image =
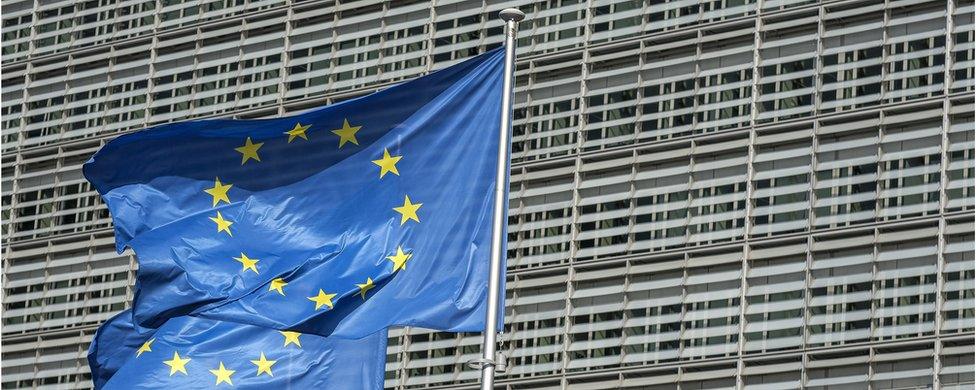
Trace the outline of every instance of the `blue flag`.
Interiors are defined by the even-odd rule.
[[[486,308],[494,177],[497,159],[504,51],[494,50],[465,62],[376,93],[290,117],[258,120],[204,120],[175,123],[121,136],[107,144],[84,165],[84,174],[106,201],[115,225],[118,250],[131,246],[139,260],[133,315],[137,325],[158,329],[173,317],[190,316],[255,325],[268,328],[351,338],[365,337],[392,326],[416,326],[447,331],[482,331]]]
[[[225,385],[245,389],[279,389],[346,388],[379,389],[383,387],[386,351],[386,332],[379,332],[357,341],[280,331],[249,325],[189,317],[172,318],[157,329],[139,329],[132,322],[131,312],[127,310],[114,317],[99,328],[90,346],[88,357],[96,389],[157,389],[161,388],[208,389]]]

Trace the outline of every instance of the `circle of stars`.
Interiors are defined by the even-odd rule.
[[[211,197],[211,207],[216,209],[223,204],[229,205],[233,204],[230,194],[233,184],[223,182],[216,176],[212,187],[203,189],[203,192]],[[388,148],[384,148],[382,156],[371,162],[379,168],[379,179],[383,180],[387,175],[400,176],[397,165],[404,156],[391,154]],[[241,155],[241,165],[261,163],[260,150],[267,142],[256,142],[250,137],[246,137],[243,144],[233,149]],[[416,223],[422,222],[418,213],[423,204],[412,200],[405,193],[402,205],[391,208],[400,216],[400,227],[412,221]],[[330,131],[338,137],[338,148],[341,149],[348,144],[360,146],[357,134],[363,126],[354,126],[345,118],[341,127]],[[177,374],[188,375],[187,368],[192,359],[174,350],[171,359],[162,361],[164,365],[169,367],[169,377]],[[338,293],[330,293],[318,288],[317,294],[306,298],[314,304],[314,312],[324,308],[333,309]],[[207,370],[215,377],[215,387],[224,384],[233,386],[232,377],[238,370],[228,368],[223,361],[219,361],[217,367]],[[397,245],[394,254],[384,257],[391,262],[393,272],[405,270],[407,263],[413,256],[413,252],[405,252],[401,245]],[[256,368],[255,376],[265,375],[273,376],[272,368],[278,362],[267,357],[264,351],[260,351],[260,355],[254,360],[249,360]],[[224,217],[220,210],[215,210],[215,215],[208,217],[215,225],[217,234],[226,233],[227,237],[233,237],[231,226],[236,222]],[[298,139],[309,141],[308,131],[313,125],[297,123],[293,128],[282,133],[287,136],[286,143],[290,144]],[[260,260],[241,252],[239,257],[233,257],[241,266],[241,273],[252,272],[256,275],[260,275],[258,264]],[[283,338],[282,348],[287,348],[291,345],[301,350],[301,333],[292,331],[278,331]],[[271,279],[267,291],[285,297],[286,293],[285,288],[289,283],[282,277]],[[372,278],[368,278],[362,283],[355,283],[355,292],[365,301],[369,292],[377,286]],[[136,352],[137,359],[146,353],[152,353],[155,338],[150,338]]]

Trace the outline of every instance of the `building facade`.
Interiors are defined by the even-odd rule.
[[[289,114],[360,95],[452,64],[500,44],[503,35],[496,11],[515,5],[528,15],[519,32],[509,226],[506,332],[500,337],[510,365],[497,383],[509,389],[604,388],[661,389],[855,389],[974,388],[974,314],[974,0],[651,0],[435,1],[161,0],[9,0],[2,3],[2,182],[3,284],[2,388],[90,388],[86,348],[98,324],[129,305],[137,265],[133,253],[115,253],[109,213],[80,173],[81,164],[106,141],[119,134],[170,121],[215,117],[255,118]],[[479,375],[464,363],[479,356],[480,335],[433,333],[418,329],[396,329],[389,334],[387,388],[473,388]]]

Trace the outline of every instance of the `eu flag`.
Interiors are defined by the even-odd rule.
[[[273,329],[350,338],[362,338],[392,326],[416,326],[448,331],[482,331],[486,309],[494,177],[497,158],[504,58],[503,50],[494,50],[468,61],[366,96],[289,117],[255,120],[201,120],[169,124],[119,137],[105,145],[84,167],[84,174],[102,196],[113,218],[118,250],[131,246],[139,260],[132,320],[140,327],[165,328],[174,318],[187,317],[227,321]]]
[[[99,328],[89,348],[89,360],[94,384],[97,389],[157,389],[161,388],[206,389],[223,386],[247,389],[289,388],[300,389],[325,388],[378,389],[383,387],[386,350],[386,332],[379,332],[357,341],[280,331],[249,325],[189,317],[172,318],[158,329],[140,329],[132,323],[131,312],[127,310],[115,316]]]

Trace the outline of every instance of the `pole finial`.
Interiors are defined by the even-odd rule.
[[[506,8],[499,12],[499,16],[502,20],[506,21],[510,21],[519,22],[525,18],[525,14],[521,11],[517,9],[513,8]]]

